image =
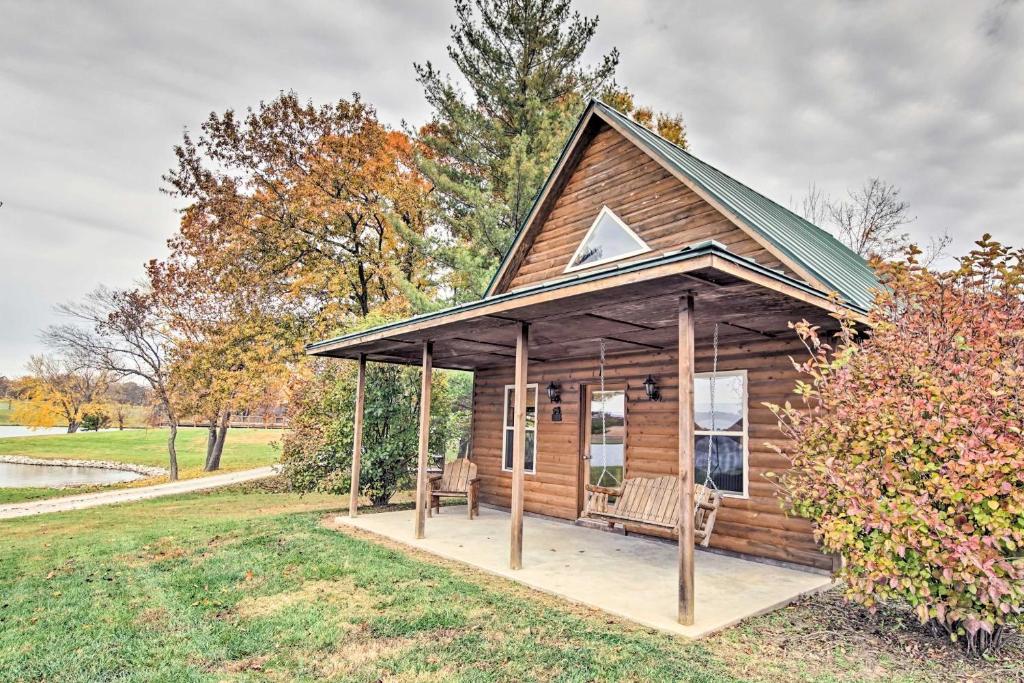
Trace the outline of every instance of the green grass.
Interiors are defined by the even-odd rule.
[[[10,399],[0,399],[0,425],[10,425],[14,424],[12,420],[12,415],[14,407],[14,401]]]
[[[682,643],[669,637],[608,625],[604,620],[476,582],[468,576],[320,526],[318,513],[275,514],[289,507],[332,508],[338,498],[273,494],[217,493],[12,521],[3,530],[4,551],[0,557],[0,680],[122,681],[303,680],[416,680],[513,681],[543,679],[582,681],[599,679],[735,681],[702,645]]]
[[[0,522],[0,681],[255,681],[259,680],[574,681],[694,681],[1015,680],[1020,651],[998,664],[947,659],[933,642],[888,631],[829,596],[753,620],[714,638],[691,643],[628,625],[600,613],[570,605],[499,578],[325,528],[320,518],[338,505],[339,497],[248,492],[238,489]],[[840,612],[866,627],[838,625],[832,620]]]
[[[43,459],[57,459],[106,460],[167,468],[167,429],[150,429],[23,437],[0,438],[0,455],[20,455]],[[275,463],[280,454],[274,444],[281,439],[281,430],[230,429],[223,453],[220,472],[249,469]],[[200,428],[180,428],[176,444],[181,479],[203,476],[207,430]],[[86,492],[99,489],[78,487],[65,489],[0,489],[0,504],[27,500]],[[127,486],[147,485],[165,478],[152,478],[130,482]]]
[[[0,487],[0,505],[23,502],[48,498],[71,493],[47,488],[4,488]],[[76,488],[72,493],[82,493],[97,490],[93,488],[81,487],[83,488]]]

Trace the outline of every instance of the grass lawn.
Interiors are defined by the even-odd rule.
[[[877,632],[879,622],[842,607],[864,627],[838,631],[838,602],[831,596],[816,598],[701,642],[687,642],[629,625],[609,616],[536,594],[516,584],[446,562],[325,528],[322,517],[339,504],[339,497],[272,493],[256,486],[0,522],[0,681],[39,680],[66,681],[252,681],[261,680],[418,681],[627,680],[644,681],[951,680],[973,675],[975,680],[1015,680],[1023,653],[1018,649],[996,663],[964,660],[916,634]]]
[[[46,459],[108,460],[136,464],[167,467],[167,454],[166,445],[168,429],[133,430],[5,438],[0,438],[0,455],[18,455]],[[221,464],[221,472],[249,469],[275,463],[280,454],[273,444],[280,440],[282,432],[278,430],[246,429],[231,429],[228,433]],[[208,430],[201,428],[180,428],[176,444],[181,479],[204,476],[203,468]],[[0,504],[91,491],[97,488],[76,487],[64,489],[0,489]],[[138,486],[167,480],[161,477],[140,480],[119,486]]]

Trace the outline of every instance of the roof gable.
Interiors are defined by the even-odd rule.
[[[708,240],[714,240],[736,254],[800,279],[796,273],[761,244],[663,167],[660,162],[598,118],[593,124],[593,136],[581,146],[575,165],[566,169],[558,192],[553,192],[520,242],[515,261],[508,266],[500,291],[509,291],[573,276],[592,269],[614,268],[624,263],[651,259]],[[621,249],[614,259],[595,259],[573,268],[574,258],[605,209],[614,213],[646,245],[647,249]]]
[[[510,289],[511,280],[542,223],[544,213],[549,210],[579,162],[583,149],[593,137],[598,123],[605,122],[656,161],[748,234],[802,279],[821,290],[837,292],[844,301],[858,308],[867,309],[873,300],[872,289],[879,285],[873,272],[864,260],[830,234],[636,123],[601,102],[591,101],[578,123],[552,172],[488,288],[487,297]]]

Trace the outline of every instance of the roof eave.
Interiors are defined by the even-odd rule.
[[[866,310],[856,305],[836,302],[834,298],[805,283],[731,252],[716,242],[708,241],[653,258],[584,273],[515,290],[452,307],[306,345],[306,355],[328,355],[363,342],[385,337],[384,333],[400,334],[402,330],[419,331],[424,323],[510,302],[561,289],[569,290],[565,296],[573,295],[573,288],[648,270],[656,277],[655,269],[683,262],[694,264],[691,270],[708,267],[763,286],[770,286],[774,281],[782,292],[831,312],[847,309],[858,322],[863,322]]]

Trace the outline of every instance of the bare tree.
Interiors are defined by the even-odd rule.
[[[110,372],[120,378],[134,377],[148,384],[170,427],[168,440],[169,476],[172,481],[179,477],[175,445],[179,419],[172,396],[168,358],[173,342],[164,310],[150,293],[138,290],[112,290],[101,286],[86,296],[81,302],[61,305],[57,310],[72,319],[71,323],[49,327],[44,333],[44,341],[52,347],[65,350],[88,360],[92,367]]]
[[[900,189],[878,178],[871,178],[865,182],[861,188],[848,191],[848,198],[828,203],[829,217],[839,239],[862,257],[877,256],[884,259],[889,259],[903,252],[909,244],[909,234],[898,231],[901,227],[916,219],[909,214],[909,205],[900,198]]]
[[[830,217],[830,209],[831,201],[828,195],[812,181],[808,186],[806,193],[798,206],[791,198],[790,203],[794,211],[813,224],[824,227]]]
[[[925,268],[931,269],[937,261],[947,255],[946,252],[952,241],[952,237],[947,230],[943,230],[940,234],[930,236],[928,245],[924,249],[919,261]]]

